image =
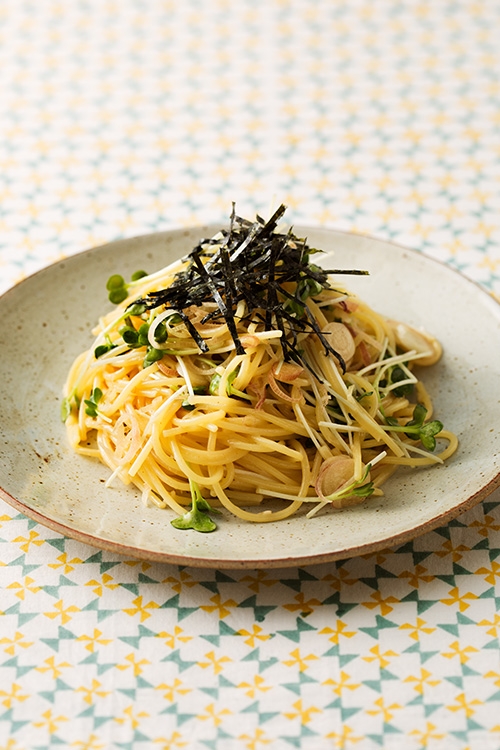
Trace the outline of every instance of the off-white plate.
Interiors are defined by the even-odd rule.
[[[90,331],[101,314],[110,308],[104,284],[113,272],[128,276],[139,267],[153,272],[191,250],[200,238],[212,235],[217,227],[200,227],[118,241],[68,258],[32,276],[0,297],[0,495],[17,510],[62,534],[126,556],[202,567],[233,568],[260,568],[310,564],[340,559],[401,543],[442,524],[476,504],[500,485],[500,306],[480,288],[446,266],[413,251],[380,240],[328,230],[295,228],[312,245],[334,253],[334,259],[323,258],[325,266],[368,269],[370,277],[345,277],[341,280],[383,314],[425,328],[437,336],[444,346],[444,357],[424,378],[435,402],[436,417],[460,437],[459,451],[446,465],[399,473],[387,483],[385,496],[340,512],[326,512],[308,520],[301,516],[273,524],[249,524],[223,514],[216,532],[208,534],[177,530],[171,526],[172,512],[143,506],[137,491],[129,487],[103,487],[110,471],[95,460],[75,455],[68,447],[60,413],[61,388],[73,358],[93,343]]]

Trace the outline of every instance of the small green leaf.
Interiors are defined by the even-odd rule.
[[[97,359],[104,355],[105,354],[109,351],[109,349],[108,345],[100,345],[94,349],[94,357]]]
[[[436,446],[435,436],[441,432],[443,425],[440,421],[436,420],[426,423],[424,421],[427,414],[427,410],[422,404],[418,403],[415,407],[413,413],[413,419],[404,425],[400,425],[397,421],[389,417],[384,418],[389,429],[403,433],[409,438],[413,440],[420,440],[423,446],[428,450],[433,451]]]
[[[217,395],[221,377],[218,373],[214,373],[210,381],[209,388],[209,393],[212,395]]]
[[[426,424],[420,429],[419,436],[421,441],[425,448],[433,452],[436,446],[436,442],[435,435],[439,434],[443,428],[443,425],[440,421],[436,420]]]
[[[424,422],[425,417],[427,413],[427,409],[421,404],[417,404],[414,409],[413,414],[413,419],[405,424],[404,427],[405,435],[411,439],[419,439],[421,429]]]
[[[110,291],[123,288],[125,285],[125,281],[122,276],[118,274],[113,274],[115,275],[110,276],[107,282],[106,287],[107,290]]]
[[[233,387],[232,385],[238,374],[238,368],[230,373],[227,379],[226,392],[228,396],[235,396],[251,401],[250,397],[245,393]],[[221,377],[218,373],[214,373],[209,384],[209,393],[212,395],[218,395],[218,391]]]
[[[373,481],[353,489],[351,494],[356,496],[363,497],[368,497],[373,494],[374,490],[374,485]]]
[[[103,394],[101,390],[97,387],[93,389],[91,394],[90,399],[85,399],[84,402],[86,405],[85,413],[89,416],[96,418],[98,414],[97,405],[101,399]]]
[[[435,419],[434,421],[427,423],[421,427],[421,434],[430,435],[434,436],[441,432],[443,428],[443,423]]]
[[[294,299],[287,299],[283,306],[290,311],[290,313],[299,319],[303,317],[304,313],[304,305]]]
[[[392,370],[390,377],[391,383],[395,384],[395,383],[403,381],[408,379],[407,373],[399,366],[395,366]],[[407,396],[412,394],[414,390],[414,383],[406,383],[394,389],[394,394],[400,397]]]
[[[154,337],[155,341],[162,344],[166,342],[168,338],[168,333],[166,325],[164,321],[161,321],[157,326],[154,332]]]
[[[62,401],[61,406],[61,418],[62,422],[65,422],[70,415],[72,410],[71,403],[69,398],[65,397]]]
[[[84,402],[86,405],[85,413],[89,416],[93,417],[97,417],[97,409],[96,405],[93,401],[89,399],[89,400],[85,399]]]
[[[108,297],[110,301],[114,304],[119,304],[127,298],[128,294],[126,287],[119,287],[121,288],[114,289],[110,291]]]
[[[204,533],[208,533],[214,531],[217,527],[210,517],[203,512],[197,509],[192,509],[186,513],[172,520],[171,523],[175,528],[184,530],[191,529]]]
[[[131,276],[131,281],[136,281],[148,275],[147,271],[141,270],[137,270],[139,271],[135,271]]]
[[[146,305],[142,303],[132,303],[127,309],[128,314],[130,315],[139,316],[146,312]]]
[[[193,529],[200,532],[205,533],[213,531],[217,528],[216,524],[206,515],[207,511],[214,512],[209,503],[202,497],[199,487],[196,482],[189,480],[192,499],[192,509],[170,522],[176,529]]]
[[[427,410],[421,403],[417,403],[414,409],[413,415],[413,419],[411,423],[420,427],[423,423],[427,414]]]
[[[298,283],[300,300],[304,301],[310,297],[314,297],[320,294],[323,290],[323,286],[319,282],[312,278],[307,278]],[[317,267],[310,264],[309,267],[310,270],[315,270]]]
[[[193,386],[193,393],[196,395],[207,395],[207,390],[205,386]],[[195,410],[195,405],[191,404],[189,398],[182,402],[183,408],[189,411]],[[204,500],[202,501],[205,503],[207,502]]]
[[[149,328],[149,323],[144,323],[139,327],[138,332],[137,342],[139,346],[148,346],[149,342],[148,336]]]
[[[169,317],[165,319],[168,320],[169,325],[176,325],[182,322],[182,317],[177,313],[172,313],[172,314],[168,316]]]
[[[436,444],[436,439],[432,436],[428,436],[420,434],[420,440],[423,446],[428,450],[432,452],[435,450]]]
[[[128,345],[133,348],[138,346],[138,332],[131,326],[125,326],[121,328],[120,327],[119,332],[122,337],[123,341]]]
[[[206,500],[200,495],[197,499],[197,505],[198,509],[205,512],[209,512],[213,513],[220,514],[221,511],[217,509],[212,507],[207,500]]]
[[[146,355],[143,361],[143,369],[158,361],[162,359],[164,355],[163,351],[155,348],[151,346],[148,350]]]
[[[116,348],[116,345],[111,342],[106,343],[95,348],[94,353],[95,358],[97,359],[99,358],[110,351],[114,348]]]
[[[359,402],[366,397],[373,395],[374,391],[371,391],[367,392],[363,392],[355,396],[356,400]]]

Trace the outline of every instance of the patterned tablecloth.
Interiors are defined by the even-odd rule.
[[[392,239],[450,264],[498,298],[500,291],[500,4],[495,0],[82,0],[4,0],[0,4],[0,274],[2,291],[47,264],[105,241],[173,227],[227,219],[233,199],[242,215],[267,214],[270,205],[284,201],[294,223],[335,227]],[[398,548],[322,566],[253,572],[202,570],[133,561],[66,539],[0,504],[0,749],[39,750],[60,746],[79,750],[212,748],[233,750],[357,748],[361,750],[498,750],[500,744],[500,499],[499,492],[449,524]]]

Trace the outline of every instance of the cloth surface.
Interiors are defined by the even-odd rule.
[[[241,215],[268,214],[271,205],[287,203],[293,223],[331,227],[391,239],[446,263],[500,299],[500,6],[496,1],[330,0],[157,0],[5,0],[0,7],[0,291],[56,260],[110,240],[171,228],[227,220],[234,200]],[[134,561],[65,538],[0,503],[0,749],[34,750],[60,746],[81,750],[213,748],[233,750],[358,748],[362,750],[497,750],[500,746],[500,496],[498,491],[459,518],[398,548],[320,566],[263,571],[211,571]]]

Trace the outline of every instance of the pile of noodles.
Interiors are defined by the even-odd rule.
[[[295,326],[290,315],[269,327],[269,309],[250,305],[246,299],[235,300],[231,320],[219,314],[220,300],[212,298],[177,310],[171,304],[135,305],[176,284],[194,263],[187,257],[151,275],[144,275],[127,285],[126,298],[98,322],[92,347],[78,356],[69,373],[65,387],[65,418],[70,444],[81,455],[96,457],[111,469],[110,479],[137,486],[145,502],[183,514],[193,498],[193,488],[212,505],[221,505],[241,519],[262,523],[287,518],[305,506],[309,517],[325,506],[342,507],[382,493],[381,486],[399,466],[418,467],[442,463],[457,450],[457,437],[435,422],[436,449],[425,448],[417,431],[402,428],[415,420],[416,404],[428,425],[433,416],[433,404],[418,374],[437,361],[442,349],[434,337],[383,317],[332,278],[301,299],[302,318],[315,324]],[[201,263],[209,270],[212,256],[228,238],[202,245]],[[294,297],[297,283],[283,282],[285,306]],[[283,501],[276,511],[265,507],[270,498]]]

